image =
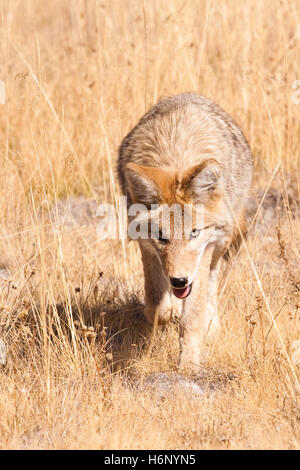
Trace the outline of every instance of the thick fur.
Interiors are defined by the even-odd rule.
[[[146,204],[151,218],[151,204],[158,204],[159,208],[165,206],[191,204],[193,221],[197,204],[204,208],[203,225],[199,226],[200,236],[197,240],[176,239],[172,226],[167,242],[162,244],[157,240],[139,240],[145,274],[145,314],[149,321],[168,321],[174,313],[180,317],[180,342],[181,348],[180,367],[197,368],[201,362],[203,347],[208,334],[218,330],[217,304],[218,277],[222,257],[232,251],[241,241],[246,232],[244,213],[252,178],[252,155],[243,133],[234,121],[218,106],[212,101],[193,93],[186,93],[162,100],[143,116],[137,125],[124,139],[119,149],[118,168],[118,177],[123,194],[127,196],[129,205],[136,202]],[[170,277],[187,277],[193,286],[191,294],[183,301],[175,297],[170,283]]]

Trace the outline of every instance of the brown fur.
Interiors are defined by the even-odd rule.
[[[204,344],[208,334],[218,330],[217,299],[218,276],[222,258],[237,249],[246,233],[244,212],[252,177],[252,156],[247,142],[240,129],[228,115],[213,102],[195,94],[186,93],[160,102],[149,111],[123,141],[119,151],[118,168],[119,181],[124,194],[128,196],[128,203],[143,203],[150,209],[152,204],[158,204],[162,212],[177,203],[182,208],[186,203],[191,205],[191,218],[193,230],[187,238],[177,239],[175,235],[178,223],[173,213],[170,219],[170,230],[167,240],[155,239],[139,240],[145,276],[145,315],[150,322],[166,322],[174,315],[181,317],[180,323],[181,367],[198,367],[203,356]],[[170,278],[187,278],[188,285],[192,287],[189,296],[182,300],[175,297]],[[160,217],[158,229],[162,232],[165,228],[165,222]],[[200,207],[202,211],[201,223],[196,217]],[[153,211],[149,210],[149,218],[153,217]]]

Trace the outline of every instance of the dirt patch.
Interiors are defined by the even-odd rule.
[[[75,197],[68,198],[67,200],[61,200],[54,206],[50,212],[50,216],[56,226],[66,231],[71,230],[91,224],[91,222],[96,220],[96,212],[99,205],[96,200],[92,199],[87,199],[83,196],[75,198]]]
[[[293,218],[300,216],[300,205],[295,192],[291,187],[286,198],[280,190],[271,187],[265,195],[265,190],[256,190],[253,195],[249,198],[246,213],[247,223],[250,228],[255,216],[254,222],[257,228],[261,229],[264,227],[270,227],[279,224],[280,220],[290,212],[290,213]],[[259,210],[260,203],[261,205]]]
[[[225,390],[232,381],[237,379],[233,374],[226,374],[223,372],[217,372],[204,368],[198,375],[188,376],[175,372],[159,372],[151,374],[139,382],[135,383],[138,389],[152,393],[159,399],[163,400],[178,393],[186,395],[191,399],[200,399],[206,396],[206,397],[217,391]]]

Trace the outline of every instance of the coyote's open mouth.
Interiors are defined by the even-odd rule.
[[[192,290],[192,283],[187,286],[183,288],[173,288],[173,293],[176,297],[180,299],[184,299],[189,296]]]

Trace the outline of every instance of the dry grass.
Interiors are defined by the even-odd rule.
[[[8,362],[0,371],[0,448],[140,448],[183,449],[300,448],[300,377],[293,353],[293,342],[300,338],[299,207],[299,146],[300,106],[292,103],[292,83],[299,78],[300,3],[280,1],[185,1],[101,0],[0,1],[0,79],[6,82],[7,103],[0,106],[0,247],[1,251],[0,336],[8,346]],[[255,186],[263,192],[270,185],[283,201],[283,209],[272,215],[273,203],[260,209],[260,216],[238,258],[227,269],[220,291],[222,333],[217,343],[212,345],[201,397],[179,388],[162,394],[147,384],[147,377],[176,369],[178,325],[172,324],[153,336],[142,315],[143,289],[141,264],[136,246],[97,240],[94,198],[98,202],[116,202],[118,195],[114,173],[117,148],[122,138],[145,110],[162,96],[194,90],[215,100],[239,122],[249,141],[255,157]]]

